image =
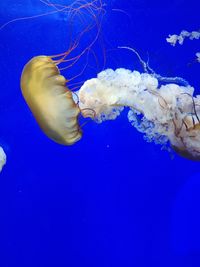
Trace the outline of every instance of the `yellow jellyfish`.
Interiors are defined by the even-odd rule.
[[[82,137],[82,132],[78,122],[78,117],[80,113],[80,108],[75,102],[71,91],[67,88],[66,84],[67,80],[60,73],[60,69],[56,66],[61,63],[65,63],[69,64],[61,69],[66,69],[73,66],[83,55],[88,53],[98,37],[100,29],[100,25],[102,10],[102,4],[101,0],[97,1],[91,1],[84,3],[75,2],[68,6],[54,4],[49,1],[42,1],[48,6],[52,6],[55,10],[53,13],[63,12],[68,13],[73,21],[68,22],[70,26],[72,25],[76,15],[78,15],[83,25],[77,37],[73,40],[71,35],[69,35],[70,44],[69,48],[66,52],[52,56],[37,56],[30,60],[24,67],[21,77],[21,87],[22,93],[37,122],[45,134],[51,139],[59,144],[68,145],[74,144],[76,142]],[[70,53],[75,51],[81,39],[87,32],[92,30],[96,34],[90,33],[89,44],[86,45],[79,54],[68,57]],[[81,9],[88,11],[87,21],[81,20]],[[31,16],[24,19],[30,19],[39,16]],[[80,75],[79,74],[70,80],[70,81]],[[46,14],[52,14],[50,12]]]
[[[60,144],[66,145],[70,145],[81,139],[82,133],[78,124],[78,117],[80,110],[78,106],[74,102],[71,91],[66,86],[66,79],[61,75],[59,70],[54,61],[49,56],[38,56],[31,59],[25,66],[21,78],[21,87],[22,93],[27,103],[44,133],[51,139]]]

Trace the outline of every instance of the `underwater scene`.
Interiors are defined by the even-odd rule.
[[[196,0],[74,0],[6,0],[0,2],[0,79],[1,83],[0,106],[0,267],[182,267],[200,267],[200,42],[200,2]]]

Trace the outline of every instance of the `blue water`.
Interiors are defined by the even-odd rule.
[[[125,111],[117,120],[96,124],[91,121],[83,127],[84,134],[82,140],[70,147],[61,146],[51,141],[42,133],[21,94],[19,82],[22,69],[26,62],[35,55],[59,53],[65,49],[68,32],[67,20],[63,14],[54,14],[50,16],[11,23],[0,31],[0,79],[1,83],[0,104],[0,143],[7,155],[7,163],[0,175],[0,267],[145,267],[200,267],[200,164],[174,155],[173,159],[167,151],[161,151],[161,146],[145,142],[142,135],[135,130],[128,122]],[[190,31],[199,29],[200,21],[199,17],[200,1],[170,0],[166,1],[152,0],[114,0],[105,2],[105,13],[102,23],[102,39],[94,48],[98,61],[94,68],[89,65],[80,79],[85,80],[96,76],[103,66],[113,68],[122,67],[143,71],[135,55],[127,51],[117,49],[118,46],[125,45],[135,48],[144,60],[148,59],[152,68],[158,73],[165,76],[181,76],[195,87],[196,93],[200,93],[200,65],[194,61],[196,53],[199,49],[200,40],[185,40],[184,45],[170,46],[165,39],[170,34],[179,33],[184,29]],[[0,2],[0,25],[12,19],[44,13],[51,9],[38,0],[8,0]],[[65,76],[73,76],[82,67],[80,62],[74,68],[63,72]],[[74,30],[78,31],[80,20],[74,22]],[[74,1],[63,0],[54,2],[67,4]],[[106,63],[103,59],[102,47],[106,54]],[[79,44],[83,47],[88,37]]]

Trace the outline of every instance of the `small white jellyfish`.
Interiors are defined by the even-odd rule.
[[[177,42],[178,43],[181,45],[183,45],[185,38],[189,38],[191,40],[197,39],[196,40],[200,39],[200,30],[196,31],[193,31],[189,32],[185,30],[182,30],[180,34],[178,36],[177,34],[169,35],[167,39],[166,37],[166,41],[172,45],[172,46],[176,46]],[[196,57],[197,62],[200,62],[200,54],[198,51],[196,54],[197,59]]]
[[[197,60],[200,64],[200,52],[197,52],[196,54]]]
[[[0,147],[0,172],[1,172],[3,167],[6,163],[6,158],[7,158],[5,153],[2,147]]]
[[[200,37],[200,31],[195,31],[189,32],[185,30],[182,30],[180,34],[178,36],[177,34],[169,35],[168,39],[167,37],[166,40],[166,41],[172,45],[173,46],[175,46],[177,42],[181,45],[182,45],[185,39],[185,38],[189,38],[190,40],[199,39]]]

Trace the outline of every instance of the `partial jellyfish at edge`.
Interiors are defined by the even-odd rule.
[[[5,153],[5,152],[1,146],[0,147],[0,172],[1,172],[3,168],[6,163],[7,157]]]

